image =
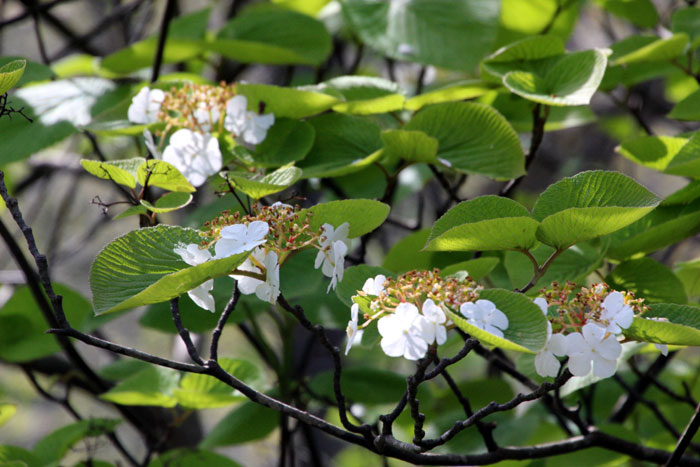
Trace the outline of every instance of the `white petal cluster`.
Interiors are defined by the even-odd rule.
[[[128,110],[128,120],[134,123],[141,124],[148,124],[156,122],[160,111],[161,105],[165,98],[165,92],[159,89],[151,89],[144,86],[133,98]]]
[[[198,244],[191,244],[176,247],[172,250],[180,256],[184,262],[191,266],[196,266],[204,263],[212,259],[211,253],[205,249],[200,249]],[[215,302],[213,297],[210,293],[213,288],[214,279],[210,279],[188,292],[188,294],[195,304],[214,313],[215,309]]]
[[[320,250],[317,255],[314,266],[315,269],[321,268],[323,274],[327,277],[331,278],[331,282],[328,288],[329,292],[331,288],[335,289],[338,282],[342,281],[344,270],[344,260],[348,249],[349,241],[348,237],[349,231],[349,223],[345,222],[336,229],[330,224],[323,224],[323,234],[320,240]]]
[[[243,275],[232,275],[232,277],[237,280],[239,289],[242,294],[249,295],[254,293],[261,300],[272,304],[276,303],[280,290],[278,254],[273,251],[266,252],[263,248],[256,248],[243,264],[236,269],[260,274],[263,272],[258,265],[264,267],[266,278],[265,282],[256,278]]]
[[[427,351],[429,344],[435,341],[435,333],[434,326],[421,314],[415,305],[408,303],[400,303],[393,313],[378,320],[378,330],[382,338],[380,344],[382,349],[389,357],[403,357],[409,360],[417,360],[423,357]]]
[[[226,108],[226,116],[224,122],[224,127],[248,144],[255,145],[260,143],[266,138],[267,132],[274,123],[275,119],[272,113],[261,115],[247,110],[247,98],[241,95],[237,95],[227,101]]]
[[[386,276],[381,274],[372,278],[368,278],[365,282],[361,290],[369,295],[375,296],[379,296],[385,291],[384,284],[386,280]]]
[[[345,353],[347,355],[351,347],[355,344],[361,342],[363,331],[358,330],[359,304],[354,303],[351,308],[351,318],[348,322],[346,330],[347,338]]]
[[[269,231],[269,225],[263,221],[252,221],[249,225],[241,224],[236,224],[227,226],[221,229],[220,233],[221,237],[215,244],[215,251],[217,259],[223,258],[251,250],[263,244],[267,241],[267,235]]]
[[[205,183],[208,177],[219,172],[222,167],[222,156],[217,139],[207,133],[203,134],[186,129],[179,129],[170,138],[169,144],[165,149],[162,156],[163,160],[175,166],[193,186],[198,187]]]
[[[624,295],[616,290],[608,294],[601,305],[602,310],[601,319],[606,326],[605,330],[613,334],[620,334],[622,330],[628,328],[632,323],[634,316],[633,308],[625,303]]]
[[[557,377],[560,367],[560,361],[555,357],[567,355],[566,338],[562,333],[552,334],[552,326],[548,321],[547,340],[544,348],[536,354],[534,361],[536,371],[540,376],[547,377]]]
[[[503,338],[504,336],[503,332],[508,328],[509,322],[507,317],[502,311],[498,310],[495,304],[488,300],[480,299],[475,302],[464,303],[460,307],[460,311],[469,323],[498,337]]]
[[[603,327],[596,323],[591,322],[584,325],[581,333],[574,333],[566,335],[566,352],[569,357],[568,370],[575,376],[586,376],[591,370],[592,365],[594,375],[603,378],[611,377],[615,372],[618,359],[621,353],[622,348],[615,335],[610,333]]]

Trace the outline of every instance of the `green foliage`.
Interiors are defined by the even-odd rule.
[[[80,162],[83,168],[89,173],[99,178],[113,181],[118,184],[124,185],[132,189],[136,187],[137,176],[139,167],[147,161],[139,157],[130,159],[109,161],[102,162],[83,159]]]
[[[315,132],[313,127],[306,122],[287,118],[276,118],[275,123],[268,132],[267,136],[263,142],[257,145],[252,153],[255,165],[264,167],[268,166],[275,167],[281,166],[301,160],[307,155],[313,144],[315,137]]]
[[[631,326],[625,332],[625,336],[631,339],[635,339],[645,342],[655,342],[676,345],[685,345],[700,346],[700,309],[686,305],[670,304],[651,304],[649,311],[644,314],[642,318],[635,318]]]
[[[261,405],[248,401],[238,406],[221,419],[198,446],[207,449],[222,446],[228,446],[240,444],[264,438],[278,426],[278,416],[276,412]]]
[[[0,66],[0,94],[6,93],[18,83],[24,73],[27,64],[26,60],[15,60]]]
[[[424,247],[430,234],[430,229],[423,229],[407,235],[395,243],[387,253],[382,266],[391,271],[397,273],[403,273],[414,269],[419,270],[429,270],[433,268],[441,268],[461,260],[468,260],[472,255],[468,253],[450,253],[425,250]]]
[[[192,201],[193,197],[191,193],[177,192],[170,193],[167,193],[157,199],[155,203],[153,204],[145,200],[140,200],[141,205],[147,208],[147,210],[156,213],[162,213],[171,212],[186,207]]]
[[[179,386],[173,390],[173,396],[181,406],[191,409],[199,409],[223,407],[247,399],[243,395],[226,384],[211,376],[198,374],[187,374],[181,380]],[[253,364],[245,360],[237,359],[227,359],[223,358],[218,361],[222,368],[236,378],[250,385],[256,386],[260,378],[259,369]]]
[[[595,0],[599,5],[614,15],[624,18],[638,26],[646,28],[651,28],[655,26],[659,20],[659,16],[653,3],[649,0]]]
[[[298,214],[301,222],[309,215],[309,224],[313,230],[319,229],[326,222],[336,228],[347,221],[350,225],[349,238],[358,237],[372,231],[381,225],[387,217],[390,209],[388,205],[374,200],[358,199],[335,201],[316,205],[310,208],[301,210]]]
[[[632,290],[637,297],[643,298],[649,303],[674,303],[685,304],[687,300],[683,285],[673,272],[664,265],[651,258],[643,258],[626,261],[617,266],[606,278],[606,282],[617,290]]]
[[[113,432],[117,425],[121,424],[121,420],[98,418],[86,420],[82,420],[62,427],[40,440],[34,447],[33,453],[40,465],[53,465],[58,463],[72,446],[82,439],[90,437],[94,437]]]
[[[15,405],[10,404],[6,404],[2,403],[4,404],[0,404],[0,427],[4,424],[15,414],[17,409]]]
[[[143,370],[129,376],[104,394],[100,395],[101,399],[123,405],[173,407],[178,404],[178,399],[174,396],[174,392],[178,385],[180,374],[172,369],[150,366]]]
[[[260,84],[245,84],[239,83],[236,87],[237,92],[248,99],[248,109],[257,112],[261,104],[264,104],[266,112],[272,112],[276,118],[292,118],[297,119],[312,116],[326,111],[339,102],[338,98],[322,93],[300,89]]]
[[[405,378],[396,373],[367,366],[351,367],[344,370],[341,385],[344,394],[355,403],[359,403],[371,405],[392,403],[401,398],[405,389]],[[314,393],[330,399],[334,399],[333,378],[333,372],[318,373],[309,383],[309,386]]]
[[[153,186],[176,192],[184,192],[189,193],[197,191],[178,170],[173,165],[161,160],[149,160],[139,166],[137,170],[137,181],[143,186]]]
[[[179,448],[164,453],[151,461],[147,467],[206,467],[214,465],[224,467],[240,467],[240,464],[222,455],[213,452],[200,449],[188,448]]]

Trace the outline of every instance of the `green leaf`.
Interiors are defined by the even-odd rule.
[[[207,8],[173,19],[168,29],[168,36],[163,53],[163,64],[174,63],[188,60],[202,53],[204,49],[202,41],[204,36],[209,16],[211,10]],[[158,37],[153,36],[132,44],[105,57],[100,63],[101,68],[115,73],[126,74],[150,66],[156,54]]]
[[[645,28],[652,28],[658,23],[659,17],[654,4],[649,0],[595,0],[599,5],[614,15],[628,20],[638,26]]]
[[[501,0],[501,6],[500,25],[497,46],[501,46],[526,37],[540,34],[549,28],[549,37],[555,38],[560,41],[567,41],[579,18],[579,11],[581,3],[576,1],[562,3],[558,0]]]
[[[531,133],[533,128],[533,103],[509,92],[494,93],[481,97],[480,102],[491,106],[504,116],[517,133]],[[570,107],[549,107],[549,114],[544,128],[546,132],[570,128],[579,126],[597,121],[597,117],[593,113],[588,106],[572,106]]]
[[[480,329],[468,323],[462,315],[448,310],[449,316],[460,329],[483,342],[504,349],[528,353],[537,353],[545,344],[547,333],[546,319],[540,309],[525,295],[501,289],[487,289],[480,292],[480,299],[490,300],[507,316],[509,323],[508,327],[504,332],[504,337],[500,338],[490,333]]]
[[[550,186],[539,197],[533,209],[532,216],[541,223],[537,231],[537,238],[544,243],[562,249],[577,243],[614,232],[638,220],[656,207],[660,201],[656,196],[630,178],[617,172],[599,171],[587,171],[570,178],[566,178]]]
[[[307,215],[311,214],[309,221],[312,231],[319,229],[325,222],[336,228],[347,221],[350,225],[349,238],[359,237],[374,230],[382,224],[388,216],[391,207],[378,201],[362,199],[347,200],[333,201],[316,205],[298,212],[299,222],[303,222]]]
[[[649,303],[674,303],[683,304],[687,303],[687,297],[683,285],[676,275],[664,265],[651,258],[641,258],[625,261],[618,265],[606,278],[607,283],[616,290],[625,291],[629,290],[634,292],[636,297],[643,298]]]
[[[344,368],[341,379],[341,387],[346,397],[354,403],[359,403],[371,405],[382,404],[390,404],[400,400],[405,390],[405,377],[394,372],[366,366]],[[335,399],[333,387],[333,371],[328,371],[315,375],[309,383],[310,389],[315,393],[333,400]]]
[[[689,261],[681,262],[675,264],[674,271],[676,275],[682,282],[687,295],[692,298],[700,296],[700,259],[694,259]]]
[[[132,308],[143,305],[162,302],[175,298],[194,288],[209,279],[227,275],[245,260],[250,252],[246,252],[221,259],[213,260],[194,267],[189,267],[173,249],[182,244],[200,243],[202,238],[196,230],[161,225],[156,227],[136,230],[121,236],[109,244],[99,253],[92,266],[90,274],[90,283],[95,311],[98,315]]]
[[[0,94],[3,94],[7,92],[19,82],[25,70],[27,64],[26,60],[15,60],[1,66],[0,67]]]
[[[340,301],[349,308],[353,305],[352,297],[356,295],[358,291],[361,291],[365,281],[369,278],[373,278],[381,274],[387,277],[391,276],[392,272],[383,267],[364,265],[351,266],[347,268],[344,273],[343,279],[338,285],[336,289],[336,294]],[[349,309],[346,314],[349,316]]]
[[[139,205],[132,206],[127,209],[114,217],[114,221],[135,215],[148,214],[148,209],[143,205],[139,204]]]
[[[381,138],[384,144],[383,154],[391,160],[402,160],[418,163],[422,162],[432,164],[439,163],[437,156],[438,148],[438,140],[420,131],[414,131],[397,129],[395,130],[386,130],[381,133]]]
[[[261,167],[278,167],[301,160],[307,155],[313,144],[315,137],[314,127],[305,122],[287,118],[276,118],[274,124],[268,131],[266,138],[254,148],[252,157],[255,161],[255,165]]]
[[[2,403],[0,406],[0,427],[4,424],[16,413],[17,409],[15,405],[11,404],[6,404]]]
[[[258,180],[254,180],[241,175],[236,175],[232,172],[228,172],[226,176],[233,186],[255,200],[257,200],[264,197],[284,190],[288,188],[301,178],[302,174],[302,170],[296,167],[283,167],[262,177]]]
[[[684,33],[688,35],[690,40],[690,48],[693,49],[697,48],[700,44],[700,11],[695,7],[688,7],[675,10],[671,17],[671,30],[675,33]]]
[[[452,168],[464,172],[485,175],[497,180],[507,180],[524,174],[524,155],[517,135],[511,126],[498,112],[483,104],[458,102],[438,104],[421,109],[405,127],[406,130],[421,131],[439,141],[438,156],[451,164]]]
[[[304,118],[324,112],[339,102],[338,98],[327,94],[300,89],[261,84],[246,84],[238,83],[236,87],[237,92],[248,99],[248,109],[257,112],[261,102],[265,104],[265,111],[273,113],[276,118],[286,117],[296,119]]]
[[[55,75],[51,68],[43,64],[29,60],[24,57],[16,56],[4,56],[0,58],[0,67],[4,66],[12,62],[18,61],[18,60],[27,62],[26,63],[23,73],[18,82],[13,86],[19,88],[33,82],[44,81],[52,79]]]
[[[493,77],[502,78],[508,73],[514,71],[545,72],[548,66],[566,53],[564,43],[559,37],[547,35],[535,35],[519,40],[501,48],[485,59],[482,65],[485,72]]]
[[[318,177],[331,177],[347,174],[365,167],[381,157],[381,152],[378,152],[382,145],[379,126],[366,118],[342,114],[330,113],[313,118],[308,121],[314,128],[316,136],[313,146],[305,159],[299,162],[298,166],[303,169],[305,178]]]
[[[119,359],[100,368],[98,374],[105,379],[116,382],[127,378],[149,367],[150,364],[142,360],[128,359]]]
[[[513,71],[506,74],[503,78],[504,85],[512,92],[526,99],[547,105],[558,106],[570,106],[587,105],[603,79],[608,59],[602,50],[593,49],[569,54],[560,59],[541,77],[533,73],[525,71]]]
[[[99,436],[113,432],[121,420],[98,418],[92,418],[87,420],[82,420],[62,427],[37,442],[34,448],[33,453],[39,461],[41,465],[50,465],[57,464],[74,444],[85,438]]]
[[[171,192],[163,195],[153,204],[145,200],[140,200],[140,203],[150,211],[157,213],[162,213],[171,212],[185,207],[190,204],[193,198],[193,195],[189,193],[179,192]]]
[[[189,373],[183,377],[178,388],[174,389],[173,395],[181,406],[191,409],[202,409],[223,407],[242,400],[246,400],[246,397],[223,382],[209,375]],[[223,369],[238,379],[250,385],[260,379],[259,369],[253,364],[245,360],[221,358],[219,362]]]
[[[661,206],[685,205],[700,198],[700,180],[692,180],[684,187],[669,195],[666,199],[662,201]]]
[[[6,467],[32,467],[41,465],[38,459],[30,452],[17,446],[5,445],[0,445],[0,464]]]
[[[49,326],[28,287],[22,287],[16,289],[13,295],[0,309],[0,359],[5,361],[18,363],[38,359],[60,351],[59,347],[54,336],[45,333]],[[63,304],[67,318],[73,327],[87,332],[94,329],[90,303],[77,292],[61,284],[54,283],[55,292],[63,297]]]
[[[306,15],[271,5],[257,5],[245,10],[227,23],[219,32],[214,40],[208,43],[208,47],[226,57],[242,63],[256,63],[280,65],[319,65],[328,57],[332,48],[331,36],[321,22]]]
[[[184,447],[167,451],[151,461],[147,467],[209,467],[213,466],[226,467],[241,467],[241,465],[225,456],[209,451],[193,448]]]
[[[700,309],[692,306],[673,304],[662,303],[651,305],[649,310],[640,318],[635,318],[631,326],[622,332],[626,338],[649,342],[675,345],[700,346]],[[664,321],[658,321],[647,318],[659,318]]]
[[[611,57],[611,65],[631,64],[671,60],[682,54],[689,41],[688,35],[684,33],[674,34],[674,35],[667,39],[655,38],[648,38],[646,44],[641,41],[637,42],[638,47],[634,48],[626,53],[620,53]]]
[[[463,202],[451,209],[435,223],[425,246],[426,250],[439,251],[464,251],[479,250],[530,249],[536,244],[535,234],[540,224],[531,217],[526,208],[515,201],[493,195],[487,195]]]
[[[155,160],[151,159],[140,165],[137,170],[137,178],[139,183],[143,186],[154,186],[175,192],[182,192],[191,193],[197,191],[178,170],[172,165],[162,160]]]
[[[650,213],[636,222],[612,234],[610,248],[608,252],[608,256],[615,259],[621,260],[640,253],[647,254],[680,241],[697,233],[700,229],[700,200],[688,205],[659,206]]]
[[[460,101],[479,97],[489,92],[493,89],[493,85],[476,80],[465,80],[449,84],[431,91],[418,95],[406,100],[404,108],[411,111],[416,111],[427,105],[448,102]]]
[[[461,271],[466,271],[472,279],[478,281],[485,277],[497,266],[500,261],[500,259],[496,257],[489,257],[483,256],[481,257],[453,264],[441,270],[441,276],[446,277],[457,273]]]
[[[406,236],[397,241],[386,254],[382,267],[396,273],[403,273],[412,270],[427,270],[435,268],[442,268],[457,261],[462,261],[471,258],[471,253],[460,253],[432,251],[427,251],[423,249],[430,234],[430,229],[423,229]]]
[[[131,159],[108,161],[103,162],[83,159],[80,162],[83,168],[89,173],[99,178],[104,179],[111,180],[119,184],[124,185],[132,189],[136,187],[137,170],[139,166],[145,162],[144,158],[137,157]]]
[[[342,0],[343,14],[350,26],[365,44],[394,59],[412,61],[447,68],[471,72],[490,48],[497,34],[499,11],[499,3],[488,0],[465,0],[456,4],[450,0],[412,0],[402,3],[400,7],[389,2],[367,2],[363,0]]]
[[[697,90],[677,103],[668,115],[668,117],[679,120],[690,121],[696,121],[700,120],[700,90]]]
[[[645,135],[626,141],[616,148],[616,151],[628,159],[638,164],[648,167],[652,169],[664,171],[679,152],[684,145],[688,142],[688,138],[663,136],[651,136]]]
[[[336,94],[342,97],[344,101],[333,106],[333,111],[359,115],[376,114],[402,110],[405,99],[403,93],[398,84],[381,78],[366,76],[340,76],[322,83],[318,88],[330,94]]]
[[[179,372],[163,367],[151,366],[126,378],[107,392],[100,395],[101,399],[121,405],[142,406],[175,407],[179,401],[172,394],[177,387],[180,376]]]
[[[278,412],[250,401],[242,404],[229,413],[219,421],[199,445],[203,449],[241,444],[266,437],[270,433],[279,425],[279,416]]]

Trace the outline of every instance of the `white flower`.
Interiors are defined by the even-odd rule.
[[[384,352],[391,357],[403,357],[410,360],[417,360],[423,357],[427,351],[429,344],[435,340],[434,330],[426,318],[419,314],[418,310],[414,305],[407,303],[400,303],[393,314],[380,318],[378,322],[378,330],[382,338],[380,344]]]
[[[634,316],[633,310],[629,305],[625,304],[624,297],[620,292],[615,291],[607,295],[601,306],[602,309],[601,318],[607,324],[606,331],[616,334],[620,334],[622,330],[628,328],[632,323]]]
[[[368,278],[365,282],[361,290],[369,295],[378,296],[385,291],[384,284],[386,280],[386,276],[381,274],[372,278]]]
[[[622,350],[621,344],[617,340],[614,335],[606,331],[606,329],[595,323],[588,323],[583,326],[582,333],[573,333],[566,336],[566,348],[569,359],[568,365],[571,373],[575,376],[586,376],[590,371],[592,362],[595,376],[606,378],[611,376],[615,373],[617,362]]]
[[[151,89],[145,86],[133,98],[128,110],[128,120],[134,123],[143,124],[149,124],[157,121],[161,106],[166,94],[161,89]]]
[[[566,339],[564,335],[560,333],[552,335],[552,330],[551,323],[547,322],[547,341],[544,348],[535,356],[534,362],[536,371],[540,376],[547,377],[556,377],[560,367],[560,361],[554,356],[562,356],[566,355]]]
[[[262,265],[265,269],[266,273],[266,281],[243,275],[234,274],[230,276],[237,280],[238,287],[242,294],[247,295],[255,293],[260,300],[273,304],[277,301],[280,291],[279,268],[277,252],[271,251],[266,254],[264,248],[256,248],[243,264],[236,269],[261,274],[262,270],[251,261],[251,257],[258,264]]]
[[[207,106],[204,102],[200,102],[196,110],[193,112],[193,117],[203,132],[210,132],[212,128],[217,126],[220,118],[220,112],[214,102],[211,106]]]
[[[338,239],[333,245],[331,250],[333,255],[333,264],[332,268],[328,266],[330,263],[324,263],[324,267],[322,271],[326,276],[331,277],[331,281],[327,290],[328,293],[331,288],[335,289],[338,282],[342,281],[344,273],[344,265],[345,255],[347,252],[347,245]]]
[[[247,97],[240,95],[236,95],[227,102],[226,107],[226,116],[224,122],[224,127],[229,131],[242,138],[244,142],[255,145],[261,143],[265,138],[268,130],[274,123],[275,119],[272,113],[261,115],[255,113],[247,110]]]
[[[236,224],[227,226],[221,229],[220,233],[221,237],[215,244],[216,259],[224,258],[236,254],[251,250],[256,247],[263,244],[267,241],[267,235],[269,231],[269,225],[263,221],[252,221],[249,225],[241,224]]]
[[[351,319],[349,320],[346,328],[347,340],[345,352],[345,355],[347,355],[350,349],[354,344],[355,342],[360,343],[363,332],[358,330],[358,325],[359,305],[355,303],[351,307]]]
[[[435,342],[439,345],[445,344],[446,339],[446,330],[445,326],[447,319],[445,313],[439,306],[434,303],[432,299],[428,299],[423,303],[422,310],[422,314],[433,329],[433,333],[435,336]]]
[[[495,304],[488,300],[480,299],[473,303],[469,302],[465,303],[460,306],[460,312],[466,317],[468,322],[473,325],[490,333],[502,338],[504,329],[505,331],[509,324],[508,319],[504,313],[496,308]]]
[[[542,311],[545,316],[547,315],[548,309],[548,305],[545,299],[541,297],[536,297],[533,301]]]
[[[205,183],[208,177],[217,173],[222,167],[222,156],[217,139],[208,134],[200,134],[187,129],[179,129],[170,138],[169,144],[163,152],[163,160],[175,166],[191,184],[197,187]]]
[[[415,53],[415,51],[414,47],[409,44],[405,43],[402,43],[398,45],[397,49],[397,53],[401,55],[411,55]]]
[[[200,249],[198,244],[191,244],[179,246],[173,249],[176,254],[180,255],[184,262],[191,266],[196,266],[204,263],[212,258],[211,253],[205,249]],[[189,296],[197,306],[215,312],[215,301],[210,292],[213,288],[214,282],[212,278],[198,286],[188,292]]]
[[[162,155],[158,149],[156,144],[152,133],[148,129],[144,129],[143,134],[146,146],[151,155],[156,159],[162,159]]]
[[[240,271],[245,271],[260,274],[262,273],[261,269],[254,264],[252,260],[254,258],[257,264],[263,264],[265,257],[265,252],[263,248],[256,248],[246,260],[239,266],[236,269]],[[247,295],[254,294],[258,286],[263,283],[263,281],[246,275],[238,275],[234,274],[229,277],[236,279],[238,288],[242,294]]]
[[[654,343],[654,346],[665,356],[669,355],[668,354],[668,348],[667,344],[662,344]]]

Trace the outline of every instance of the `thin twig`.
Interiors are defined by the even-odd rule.
[[[191,339],[189,331],[183,326],[180,315],[179,308],[179,297],[170,300],[170,305],[172,318],[179,335],[184,344],[191,359],[199,365],[203,365],[204,363]]]
[[[667,467],[672,467],[678,464],[684,452],[690,444],[693,438],[700,428],[700,404],[699,404],[680,438],[677,443],[675,448],[665,465]]]
[[[210,359],[218,362],[218,348],[223,329],[229,317],[236,307],[241,294],[238,285],[238,281],[235,281],[232,296],[223,311],[212,334],[210,348]]]
[[[176,0],[167,0],[167,2],[163,18],[160,28],[156,53],[154,59],[151,78],[151,83],[156,82],[159,77],[163,60],[164,51],[170,23],[174,15],[176,6]]]

